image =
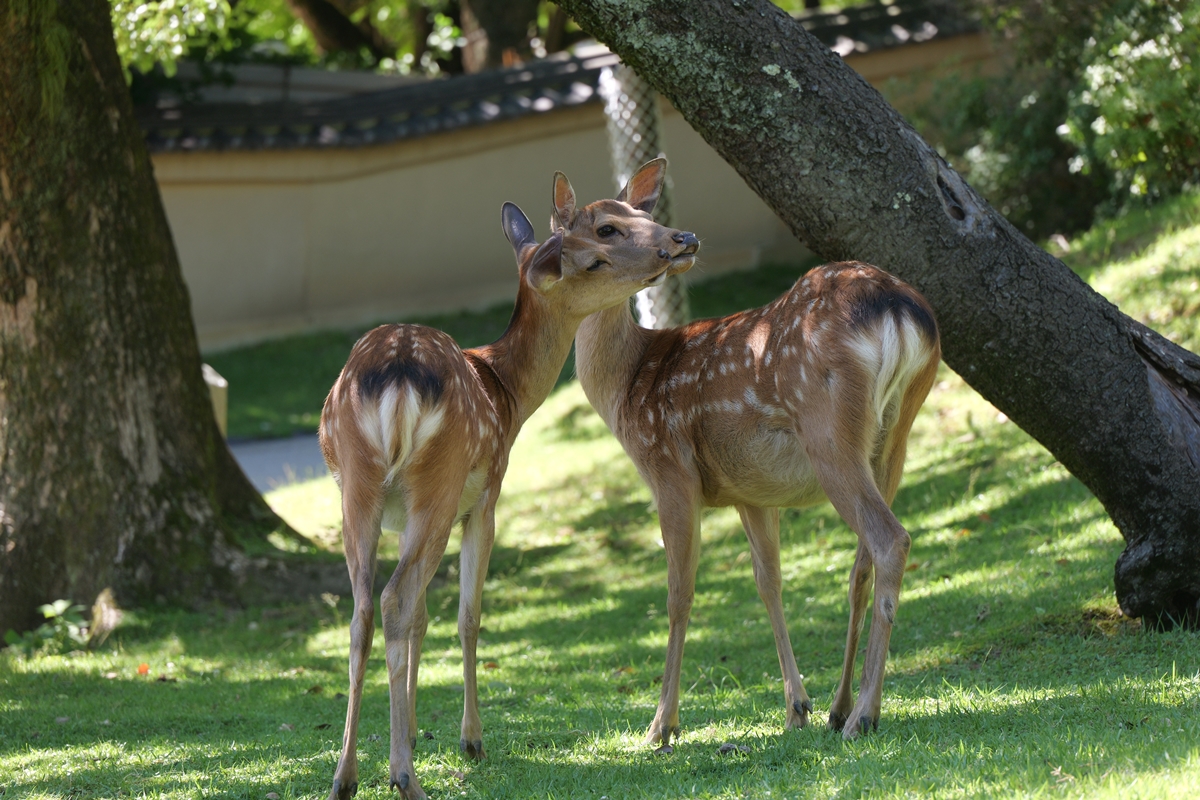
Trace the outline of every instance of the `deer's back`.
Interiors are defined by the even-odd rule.
[[[396,324],[377,327],[360,338],[325,402],[319,436],[324,457],[335,476],[349,467],[376,474],[379,482],[388,485],[401,476],[407,463],[440,445],[439,458],[465,459],[473,465],[491,460],[496,450],[505,447],[496,400],[488,393],[489,381],[480,375],[480,363],[462,351],[449,335],[427,326]],[[445,447],[451,441],[459,447]]]
[[[679,328],[655,332],[627,396],[615,432],[649,481],[670,462],[689,460],[700,480],[707,505],[805,506],[823,500],[804,440],[813,437],[834,439],[843,447],[857,447],[869,459],[882,432],[894,421],[914,378],[938,359],[937,327],[929,306],[915,290],[879,269],[850,261],[813,269],[777,300],[765,306],[718,319],[701,320]]]

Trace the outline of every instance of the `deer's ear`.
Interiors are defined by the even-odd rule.
[[[554,215],[552,219],[552,226],[556,229],[569,227],[575,214],[576,204],[576,195],[567,177],[561,172],[556,172],[554,176],[553,189],[553,199]]]
[[[533,227],[529,220],[519,207],[510,202],[505,202],[502,208],[502,226],[506,237],[510,243],[519,263],[524,249],[537,244]]]
[[[667,162],[665,158],[660,157],[646,163],[631,177],[616,199],[637,209],[648,213],[652,212],[660,197],[665,180]]]
[[[561,258],[562,254],[563,233],[561,228],[539,246],[532,256],[526,271],[527,280],[537,290],[544,293],[562,278]]]

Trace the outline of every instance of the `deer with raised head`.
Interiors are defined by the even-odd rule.
[[[476,657],[482,591],[494,537],[494,511],[511,448],[521,426],[552,390],[568,355],[578,325],[589,314],[626,301],[640,289],[661,283],[669,270],[689,267],[695,249],[661,241],[637,247],[614,247],[591,230],[558,231],[539,246],[527,217],[511,203],[503,206],[502,226],[519,263],[519,286],[513,315],[505,333],[491,345],[463,350],[444,332],[418,325],[384,325],[369,332],[356,343],[323,408],[319,440],[326,461],[341,490],[344,548],[353,591],[348,704],[342,751],[329,798],[345,800],[358,790],[356,743],[363,681],[374,632],[373,589],[378,541],[383,527],[401,532],[399,564],[381,594],[390,700],[390,782],[407,798],[425,798],[412,766],[417,731],[415,710],[418,664],[428,619],[424,593],[444,553],[453,525],[461,521],[459,633],[462,647],[465,696],[460,748],[470,758],[483,759],[482,728],[477,704]],[[662,231],[650,221],[636,220],[640,229]],[[559,172],[554,185],[567,182]]]
[[[814,268],[777,300],[760,308],[662,331],[637,327],[627,307],[617,305],[586,318],[576,336],[576,373],[589,400],[633,460],[656,501],[668,566],[668,644],[660,699],[647,741],[670,753],[672,736],[678,736],[680,671],[698,564],[701,508],[736,506],[747,534],[757,588],[769,616],[783,676],[788,728],[805,726],[813,708],[797,668],[783,612],[778,509],[813,505],[827,498],[859,539],[850,579],[850,621],[842,673],[828,721],[848,739],[877,726],[886,658],[911,538],[889,509],[900,481],[910,427],[935,378],[941,348],[931,307],[914,289],[875,267],[851,261]],[[564,177],[555,181],[555,228],[565,236],[595,235],[606,240],[624,241],[633,225],[644,225],[661,192],[667,164],[661,159],[648,163],[631,178],[622,194],[622,214],[607,216],[609,230],[595,229],[593,205],[576,211],[573,191]],[[852,694],[852,672],[874,572],[872,620],[857,704]]]

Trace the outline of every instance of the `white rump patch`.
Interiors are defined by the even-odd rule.
[[[882,426],[887,408],[900,400],[900,396],[910,381],[913,374],[925,364],[925,353],[926,347],[915,322],[905,317],[898,322],[894,315],[886,314],[868,331],[848,339],[847,345],[866,370],[876,377],[871,400],[877,423]]]

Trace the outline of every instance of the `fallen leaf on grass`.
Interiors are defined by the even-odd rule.
[[[146,663],[140,663],[137,668],[137,673],[140,675],[147,675],[149,672],[149,665]]]
[[[1061,784],[1072,782],[1076,780],[1074,776],[1063,771],[1062,766],[1058,766],[1051,771],[1051,775],[1056,778],[1056,783]]]
[[[452,770],[451,774],[460,784],[464,784],[466,780],[466,775],[462,772],[458,770]]]
[[[718,749],[719,753],[723,755],[735,752],[747,754],[751,752],[751,748],[745,745],[739,745],[729,742],[721,744]]]
[[[916,561],[912,561],[906,566],[905,571],[913,571],[921,567],[921,563]]]
[[[286,723],[281,724],[279,729],[283,731],[294,731],[294,725]]]
[[[60,725],[69,722],[70,718],[69,716],[61,716],[55,718],[55,722]]]
[[[323,693],[323,686],[319,685],[313,685],[306,690],[306,694],[314,695]]]
[[[270,792],[265,795],[266,800],[279,800],[280,795],[275,792]]]
[[[1065,566],[1069,564],[1069,559],[1065,558],[1060,558],[1055,561],[1056,564],[1060,566]]]
[[[499,669],[499,664],[494,661],[488,661],[483,664],[484,669],[490,670]]]
[[[106,673],[105,673],[103,677],[110,680],[114,679],[118,677],[118,673],[111,671]]]
[[[632,674],[636,673],[636,668],[627,665],[619,667],[614,671],[613,675],[615,676],[625,674]],[[724,660],[724,657],[721,658]]]

